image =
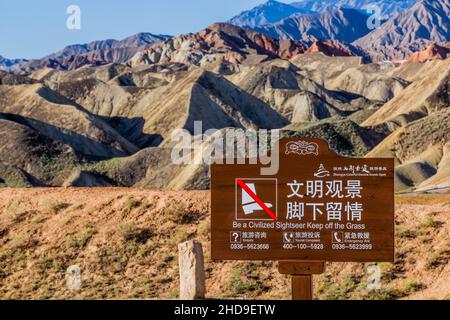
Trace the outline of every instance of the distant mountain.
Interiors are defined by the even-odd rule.
[[[338,8],[350,8],[359,10],[363,12],[372,14],[371,9],[375,6],[379,8],[381,12],[381,18],[385,20],[396,14],[413,6],[419,0],[306,0],[295,2],[288,4],[272,0],[266,2],[249,10],[243,12],[230,19],[228,22],[235,25],[253,28],[276,23],[295,14],[300,15],[320,13]]]
[[[242,26],[251,28],[277,22],[295,13],[301,13],[303,14],[312,13],[312,11],[291,5],[272,0],[270,0],[265,3],[258,6],[250,10],[243,12],[229,20],[228,22],[237,26]]]
[[[133,66],[145,64],[170,63],[179,63],[191,65],[202,66],[225,63],[240,64],[245,62],[253,64],[270,59],[278,59],[276,58],[289,59],[298,54],[306,52],[307,47],[302,42],[291,40],[284,40],[280,41],[258,32],[225,23],[216,23],[197,33],[181,35],[167,40],[136,54],[128,63]]]
[[[440,45],[445,45],[450,39],[450,0],[421,0],[411,8],[390,19],[379,28],[371,32],[362,38],[354,42],[354,45],[358,46],[368,53],[375,60],[402,60],[410,57],[412,53],[422,50],[432,43]]]
[[[91,42],[84,44],[76,44],[68,46],[57,52],[37,60],[32,60],[26,63],[22,63],[15,67],[16,71],[30,72],[45,67],[49,67],[61,70],[71,70],[76,69],[85,65],[91,65],[95,66],[113,63],[121,63],[125,62],[134,56],[138,51],[142,50],[146,47],[170,38],[170,36],[164,35],[156,35],[149,33],[139,33],[119,41],[111,39]]]
[[[450,59],[409,64],[379,63],[363,64],[361,57],[351,57],[352,52],[337,40],[317,41],[307,50],[302,42],[290,40],[277,40],[261,33],[227,24],[215,24],[197,33],[177,36],[146,48],[125,64],[114,63],[96,67],[90,65],[68,72],[45,68],[26,76],[0,72],[0,183],[9,186],[125,186],[158,189],[203,189],[209,186],[209,166],[193,165],[176,165],[169,159],[175,143],[170,137],[175,130],[182,128],[192,131],[195,121],[202,121],[204,130],[215,128],[266,129],[282,129],[285,134],[326,139],[332,148],[343,155],[363,157],[374,149],[372,156],[396,158],[397,191],[423,185],[433,186],[448,182],[450,146],[448,87],[450,71]],[[425,58],[434,57],[437,47],[430,49]]]
[[[290,5],[303,10],[317,12],[323,12],[330,9],[339,7],[359,9],[365,12],[375,6],[381,9],[382,19],[386,19],[400,12],[413,6],[418,0],[305,0],[293,3]]]
[[[71,45],[66,47],[62,50],[53,54],[47,56],[42,59],[58,59],[74,55],[80,55],[88,53],[94,51],[103,50],[107,50],[125,48],[136,48],[154,44],[155,43],[168,39],[171,36],[163,35],[154,35],[150,33],[138,33],[138,34],[131,36],[119,41],[117,40],[111,39],[99,41],[94,41],[89,43],[83,44],[79,44]]]
[[[368,16],[358,10],[345,8],[337,8],[339,9],[328,10],[320,14],[300,15],[294,15],[284,19],[277,23],[260,27],[254,29],[259,32],[267,34],[272,37],[282,39],[292,39],[310,42],[313,40],[337,40],[347,42],[352,42],[357,39],[364,36],[371,31],[367,26],[367,22]]]
[[[28,60],[22,59],[7,59],[0,55],[0,70],[7,70],[11,67],[17,64],[26,62]]]
[[[154,44],[155,43],[163,41],[172,37],[169,35],[157,35],[150,33],[139,33],[134,35],[133,35],[126,38],[113,44],[113,48],[133,47],[140,47]]]

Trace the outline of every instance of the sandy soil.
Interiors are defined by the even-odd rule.
[[[152,299],[156,298],[175,299],[178,294],[177,244],[188,239],[198,239],[204,244],[208,298],[286,299],[290,297],[290,278],[277,273],[277,262],[211,262],[210,254],[209,192],[165,192],[133,189],[4,189],[0,190],[0,299]],[[327,264],[326,274],[315,277],[315,295],[317,299],[450,299],[450,195],[442,195],[415,195],[398,197],[396,208],[396,262],[378,264],[382,271],[382,285],[380,290],[367,291],[368,264],[342,263]],[[66,270],[71,264],[81,267],[82,286],[81,290],[68,290],[65,280]]]

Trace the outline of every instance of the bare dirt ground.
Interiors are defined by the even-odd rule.
[[[199,239],[204,245],[207,278],[207,296],[213,298],[287,299],[290,295],[290,278],[277,273],[277,262],[211,262],[210,254],[209,192],[166,192],[131,189],[0,189],[0,299],[175,299],[178,295],[177,245],[187,239]],[[450,194],[436,195],[411,195],[397,197],[396,214],[396,263],[378,263],[382,271],[382,285],[380,290],[367,291],[368,264],[342,263],[328,264],[326,273],[315,278],[315,294],[317,299],[450,299]],[[73,264],[81,268],[82,286],[80,290],[71,291],[67,288],[65,280],[66,269]]]

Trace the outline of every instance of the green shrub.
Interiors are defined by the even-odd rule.
[[[416,281],[414,280],[406,280],[405,283],[405,289],[409,292],[414,292],[419,291],[422,287],[423,286]]]
[[[48,208],[51,214],[59,214],[61,211],[66,209],[70,207],[72,205],[67,203],[61,202],[58,200],[50,200],[48,204]]]
[[[125,205],[125,207],[126,209],[131,210],[138,208],[142,205],[142,201],[136,199],[132,197],[130,197],[126,200]]]
[[[202,216],[201,212],[196,211],[189,207],[185,203],[175,200],[166,208],[165,213],[170,221],[179,224],[188,224],[193,223],[199,220]]]
[[[93,228],[88,227],[83,230],[78,234],[74,236],[69,237],[66,239],[66,243],[67,247],[72,248],[82,248],[87,244],[94,234],[95,232]]]
[[[432,255],[430,259],[427,261],[426,266],[427,269],[430,270],[446,265],[450,260],[450,249],[445,248],[445,249],[440,250]]]
[[[261,293],[264,289],[262,285],[259,281],[246,279],[242,276],[242,272],[240,268],[234,268],[231,273],[228,288],[230,291],[231,295],[239,295],[251,293]]]
[[[401,298],[406,296],[408,294],[405,292],[397,289],[391,288],[381,288],[383,289],[376,290],[372,290],[362,297],[363,300],[393,300]]]
[[[435,223],[434,219],[433,214],[429,213],[431,214],[427,214],[421,223],[419,227],[419,228],[424,229],[429,229],[434,227]]]
[[[152,230],[148,229],[143,229],[138,227],[135,222],[126,222],[128,223],[123,223],[118,226],[117,231],[124,241],[130,241],[142,244],[146,243],[148,239],[152,238],[154,236],[154,232]]]

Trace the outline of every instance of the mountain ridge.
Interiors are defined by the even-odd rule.
[[[350,43],[360,38],[371,31],[367,26],[367,22],[368,16],[355,9],[342,8],[331,9],[319,14],[299,15],[294,15],[282,20],[277,23],[256,28],[256,31],[267,34],[273,38],[298,40],[300,41],[311,42],[311,39],[322,40],[338,40]]]
[[[381,26],[363,37],[353,42],[354,45],[359,47],[366,52],[375,60],[402,60],[407,58],[413,53],[424,49],[432,43],[444,46],[450,39],[450,0],[420,0],[411,8],[397,15],[389,20]]]
[[[419,0],[407,0],[403,1],[391,0],[328,0],[324,1],[318,0],[307,0],[288,3],[283,3],[272,0],[266,2],[250,9],[244,11],[236,15],[227,22],[240,26],[253,28],[276,23],[295,14],[319,14],[329,10],[334,10],[338,8],[349,8],[358,10],[363,13],[373,13],[374,8],[379,8],[381,15],[381,19],[385,20],[404,10],[409,8]]]
[[[349,2],[346,7],[336,8],[336,4],[343,4],[342,0],[335,0],[327,4],[323,1],[313,1],[307,0],[292,4],[286,4],[271,0],[257,7],[267,9],[273,6],[303,6],[308,14],[301,14],[297,12],[277,22],[251,28],[245,28],[268,35],[272,38],[284,40],[288,39],[298,41],[283,43],[284,50],[288,55],[282,54],[281,58],[289,58],[295,55],[288,52],[294,50],[296,55],[304,52],[317,41],[340,40],[355,54],[374,61],[385,60],[406,60],[415,52],[421,51],[432,43],[442,46],[446,44],[450,38],[448,23],[450,13],[449,0],[432,1],[428,0],[420,0],[412,7],[388,20],[377,29],[371,31],[367,26],[368,17],[361,9],[354,9],[370,3],[377,3],[383,0],[354,0]],[[39,59],[29,61],[20,59],[7,59],[0,57],[0,69],[16,73],[28,73],[47,67],[60,70],[73,70],[87,65],[96,66],[112,63],[125,63],[137,55],[142,54],[151,47],[172,39],[170,36],[142,32],[120,40],[109,39],[70,45],[56,52]],[[243,56],[232,51],[226,60],[237,61],[241,62]],[[175,37],[196,40],[189,33]],[[408,7],[416,0],[405,1],[403,6]],[[394,5],[397,1],[384,0],[387,4]],[[212,25],[224,26],[228,23],[217,23]],[[315,10],[322,11],[321,13],[309,13]]]
[[[9,59],[4,57],[0,55],[0,70],[4,70],[5,71],[9,70],[12,66],[23,63],[28,62],[28,60],[24,59]]]
[[[172,37],[165,35],[157,35],[150,33],[146,33],[142,32],[125,38],[121,40],[110,39],[93,41],[83,44],[75,44],[69,45],[61,50],[41,58],[14,64],[11,69],[13,71],[24,71],[28,73],[44,67],[50,67],[61,70],[72,70],[87,65],[92,65],[97,66],[112,63],[123,63],[127,61],[141,49]]]
[[[244,27],[248,27],[252,28],[263,25],[277,22],[295,13],[314,13],[311,11],[302,9],[289,4],[284,3],[273,0],[270,0],[249,10],[244,11],[227,21],[229,23],[239,26]]]
[[[305,0],[296,2],[290,4],[296,7],[301,8],[315,12],[319,13],[331,8],[341,7],[357,9],[366,13],[367,13],[368,9],[372,9],[377,6],[381,12],[381,19],[387,19],[396,14],[410,7],[415,4],[419,0],[407,0],[403,1],[391,0]]]
[[[145,64],[178,63],[201,66],[217,63],[232,63],[236,64],[249,63],[258,63],[267,59],[283,58],[288,59],[298,54],[306,51],[307,47],[301,42],[287,39],[283,41],[276,40],[267,35],[249,29],[243,28],[227,23],[215,23],[200,32],[180,35],[155,45],[142,52],[137,53],[129,62],[129,65],[134,66]]]

